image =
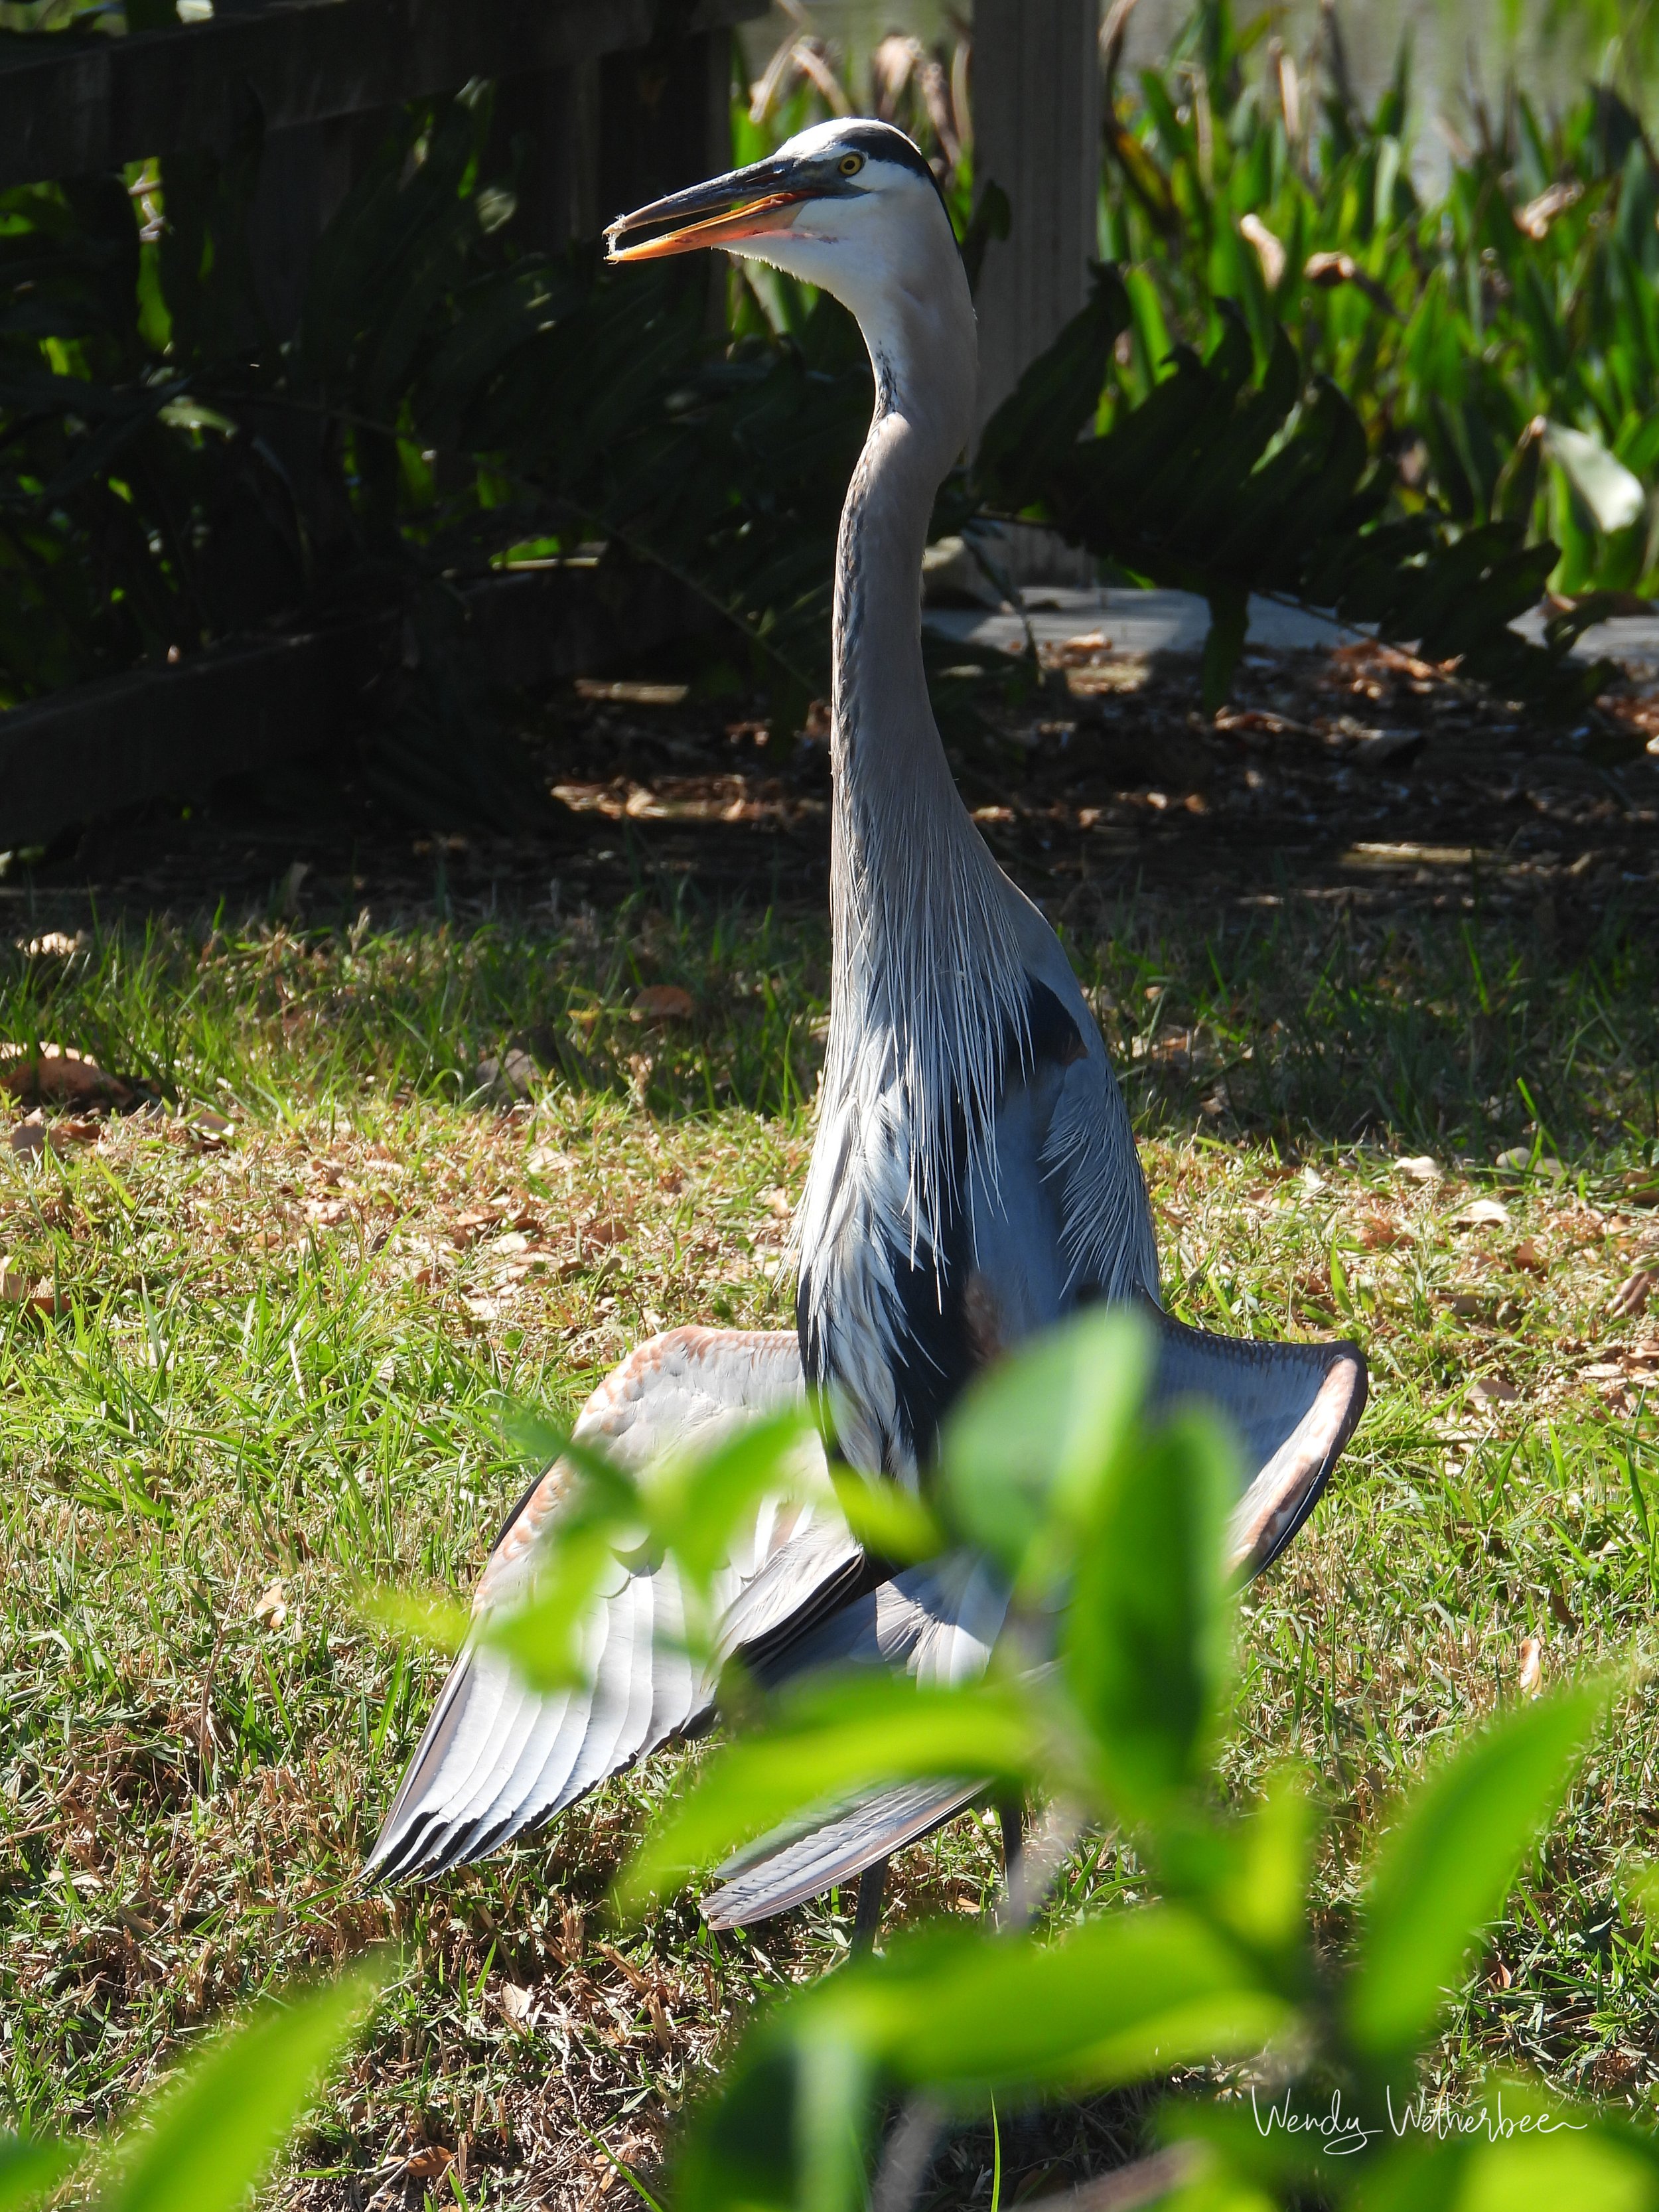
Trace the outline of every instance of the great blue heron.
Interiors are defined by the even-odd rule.
[[[854,1465],[914,1481],[956,1392],[1003,1348],[1091,1300],[1142,1302],[1158,1327],[1158,1396],[1210,1399],[1243,1434],[1254,1472],[1234,1519],[1234,1556],[1253,1569],[1275,1557],[1310,1509],[1364,1406],[1366,1370],[1357,1347],[1239,1342],[1197,1333],[1162,1315],[1151,1212],[1126,1113],[1095,1019],[1051,927],[995,864],[955,789],[929,703],[920,641],[920,571],[934,494],[974,427],[976,332],[967,279],[941,193],[916,147],[891,126],[855,119],[809,129],[767,161],[653,204],[611,226],[610,258],[624,263],[712,246],[766,261],[836,295],[857,318],[875,370],[875,413],[843,508],[835,575],[831,1020],[816,1138],[801,1213],[797,1334],[677,1330],[639,1347],[590,1400],[577,1429],[633,1463],[822,1388],[839,1448]],[[533,1696],[491,1648],[474,1643],[457,1661],[376,1844],[368,1872],[387,1878],[431,1873],[493,1850],[712,1710],[715,1682],[677,1646],[682,1595],[672,1565],[620,1562],[590,1626],[590,1689]],[[720,1588],[721,1647],[769,1679],[825,1661],[880,1660],[924,1678],[958,1679],[981,1667],[1002,1624],[1006,1596],[983,1562],[959,1555],[884,1579],[833,1511],[783,1504],[762,1514]],[[862,1923],[888,1856],[976,1794],[972,1778],[884,1793],[747,1854],[703,1909],[718,1926],[755,1920],[867,1869]],[[475,1602],[487,1610],[525,1590],[570,1478],[562,1465],[532,1488],[496,1541]]]

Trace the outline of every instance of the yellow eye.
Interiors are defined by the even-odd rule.
[[[865,164],[864,157],[858,153],[849,152],[842,157],[839,165],[842,174],[851,177],[858,173]]]

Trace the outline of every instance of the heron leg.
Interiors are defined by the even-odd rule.
[[[859,1879],[854,1924],[849,1948],[852,1956],[860,1955],[872,1948],[879,1927],[888,1863],[884,1858],[875,1861],[862,1871]]]
[[[1023,1800],[1018,1794],[1000,1798],[998,1804],[1005,1863],[1005,1892],[1011,1892],[1024,1847],[1024,1808]]]

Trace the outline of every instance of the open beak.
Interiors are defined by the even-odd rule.
[[[723,245],[790,228],[801,204],[817,196],[817,189],[797,178],[792,182],[781,163],[768,161],[665,198],[614,221],[605,230],[607,258],[611,263],[647,260]]]

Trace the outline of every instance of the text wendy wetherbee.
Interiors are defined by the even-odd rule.
[[[1343,2108],[1341,2089],[1334,2090],[1328,2111],[1296,2111],[1291,2091],[1263,2109],[1254,2085],[1249,2097],[1256,2125],[1264,2137],[1275,2133],[1322,2136],[1326,2155],[1349,2155],[1361,2151],[1370,2142],[1388,2133],[1397,2138],[1412,2134],[1445,2139],[1483,2135],[1492,2142],[1528,2136],[1547,2136],[1562,2131],[1581,2131],[1589,2124],[1585,2118],[1530,2109],[1512,2116],[1504,2112],[1502,2090],[1492,2104],[1472,2110],[1457,2111],[1439,2100],[1409,2100],[1396,2106],[1391,2088],[1385,2090],[1385,2124],[1369,2126]]]

